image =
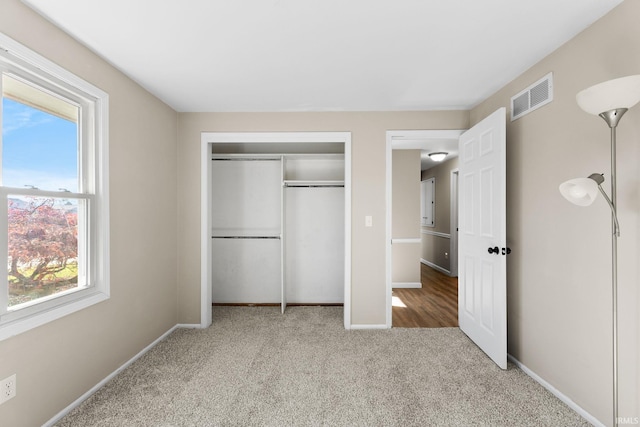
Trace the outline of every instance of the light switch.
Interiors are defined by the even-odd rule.
[[[365,226],[368,227],[372,227],[372,216],[365,216]]]

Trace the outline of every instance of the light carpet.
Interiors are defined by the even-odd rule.
[[[174,332],[60,421],[57,426],[425,426],[589,426],[586,421],[514,365],[502,371],[457,328],[428,329],[344,330],[342,307],[290,307],[283,316],[276,307],[214,307],[214,324],[206,330],[181,329]]]

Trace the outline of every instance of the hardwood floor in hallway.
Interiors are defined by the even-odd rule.
[[[458,277],[450,277],[421,263],[421,275],[422,289],[411,289],[401,288],[393,290],[392,327],[419,328],[458,327]]]

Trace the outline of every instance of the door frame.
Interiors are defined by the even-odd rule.
[[[395,130],[386,132],[386,215],[385,222],[386,232],[385,246],[386,278],[386,292],[385,296],[386,314],[386,320],[385,325],[388,330],[392,327],[392,153],[393,149],[429,149],[429,144],[437,140],[455,140],[457,145],[460,136],[467,130]]]
[[[200,328],[205,328],[212,324],[212,271],[211,266],[212,246],[210,234],[212,229],[211,220],[212,198],[209,184],[211,180],[211,157],[213,144],[226,143],[259,143],[300,144],[309,143],[326,144],[344,143],[345,169],[344,183],[345,235],[344,286],[344,329],[351,329],[351,132],[201,132],[201,223],[200,227],[201,245],[201,263]]]
[[[451,170],[450,177],[450,262],[449,275],[452,277],[458,277],[458,272],[458,209],[459,205],[458,194],[458,189],[459,169],[457,168]]]

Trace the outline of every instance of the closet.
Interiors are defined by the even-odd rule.
[[[283,313],[287,304],[339,304],[344,302],[345,252],[345,203],[344,186],[345,164],[344,150],[336,152],[340,145],[318,144],[326,151],[328,147],[331,152],[322,152],[312,145],[297,146],[293,144],[262,144],[257,148],[247,144],[212,145],[211,160],[211,176],[212,302],[223,304],[279,304]]]

